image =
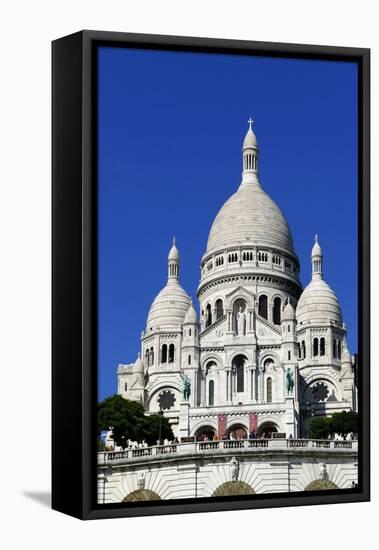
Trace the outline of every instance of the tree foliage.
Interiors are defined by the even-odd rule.
[[[310,437],[317,439],[325,439],[336,434],[337,434],[343,437],[350,433],[359,433],[358,413],[351,411],[343,411],[339,413],[334,413],[329,417],[323,417],[313,418],[310,423],[310,429],[309,433]]]
[[[107,398],[98,404],[97,430],[99,435],[102,430],[107,430],[112,426],[114,442],[121,447],[128,439],[139,442],[145,441],[150,445],[155,445],[159,438],[159,427],[161,424],[161,440],[166,439],[171,440],[174,438],[171,427],[167,418],[163,417],[160,418],[158,414],[145,415],[143,406],[138,402],[127,400],[118,395]]]

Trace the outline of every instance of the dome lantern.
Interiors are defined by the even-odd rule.
[[[179,274],[180,256],[179,252],[176,246],[176,240],[174,236],[173,238],[173,243],[168,256],[168,278],[169,280],[173,278],[175,279],[179,279]]]
[[[322,269],[322,257],[323,259],[321,247],[318,242],[318,237],[316,233],[315,238],[315,243],[312,249],[312,255],[311,253],[312,261],[312,279],[323,278]]]
[[[259,185],[258,174],[258,158],[259,152],[256,137],[252,129],[253,119],[252,121],[251,116],[248,121],[249,127],[244,140],[243,145],[242,151],[243,155],[243,164],[242,181],[241,185],[252,184]]]

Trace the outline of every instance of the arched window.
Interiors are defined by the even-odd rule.
[[[324,356],[325,354],[325,339],[323,336],[320,340],[320,356]]]
[[[267,397],[267,402],[270,403],[272,402],[272,379],[270,378],[268,378],[266,383]]]
[[[339,340],[338,343],[338,359],[341,359],[341,340]]]
[[[214,404],[214,381],[212,380],[209,381],[208,392],[208,402],[209,406],[213,406]]]
[[[209,303],[206,308],[206,327],[210,326],[212,323],[212,317],[211,306]]]
[[[234,361],[235,372],[236,378],[236,391],[239,393],[244,392],[244,370],[245,360],[243,356],[237,356]]]
[[[149,349],[146,349],[145,354],[145,363],[148,368],[149,365]]]
[[[300,359],[302,359],[301,348],[301,347],[300,343],[297,343],[298,357]]]
[[[188,365],[191,365],[191,355],[188,355]]]
[[[154,350],[152,346],[150,349],[150,365],[154,365]]]
[[[266,319],[268,318],[268,300],[266,295],[261,295],[259,298],[258,313],[260,316]]]
[[[303,339],[301,346],[302,344],[302,358],[305,359],[306,357],[306,345],[304,340]]]
[[[313,341],[313,357],[318,356],[319,350],[319,343],[318,338],[314,338]]]
[[[333,358],[336,358],[337,356],[337,344],[336,339],[333,339]]]
[[[128,386],[128,385],[126,382],[124,386],[124,391],[127,392]]]
[[[281,299],[278,297],[277,296],[274,300],[273,305],[273,323],[276,325],[280,325],[281,323]]]
[[[288,361],[292,360],[291,359],[291,352],[289,349],[288,354]]]
[[[167,361],[167,345],[165,344],[163,344],[161,350],[161,363],[166,363]]]
[[[170,344],[169,347],[169,363],[173,363],[175,360],[175,349],[174,344]]]
[[[220,319],[224,315],[223,310],[223,303],[221,299],[218,299],[216,302],[216,319]]]

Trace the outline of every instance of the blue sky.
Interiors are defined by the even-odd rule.
[[[348,344],[351,352],[357,351],[357,65],[349,62],[301,60],[154,51],[101,47],[99,51],[99,156],[99,399],[114,394],[117,388],[117,365],[134,361],[140,348],[140,338],[151,303],[166,281],[168,252],[175,234],[181,255],[181,283],[197,305],[196,290],[200,273],[199,266],[213,219],[222,205],[240,184],[242,167],[241,148],[251,114],[260,150],[260,180],[263,188],[278,204],[290,225],[301,267],[301,279],[304,286],[309,282],[311,270],[310,254],[316,232],[324,254],[324,276],[339,298],[348,331]]]

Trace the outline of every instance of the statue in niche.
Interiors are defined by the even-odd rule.
[[[241,305],[237,314],[237,335],[240,336],[245,334],[246,319],[246,315],[242,309]]]

